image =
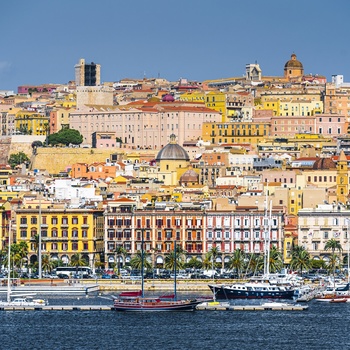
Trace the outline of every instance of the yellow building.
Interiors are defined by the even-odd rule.
[[[195,92],[187,92],[180,95],[179,100],[181,101],[195,103],[204,103],[206,107],[221,113],[222,117],[222,121],[225,121],[227,111],[226,110],[226,94],[222,92],[218,91],[213,91],[207,92],[197,91]]]
[[[74,94],[67,94],[61,104],[63,108],[72,108],[76,107],[76,95]]]
[[[180,95],[179,97],[179,101],[195,103],[205,103],[205,95],[203,91],[195,91],[193,92],[186,92]]]
[[[264,140],[269,136],[270,132],[270,123],[266,122],[257,123],[248,121],[246,122],[224,123],[203,123],[202,134],[202,138],[204,142],[211,142],[212,144],[233,143],[247,143],[256,144]]]
[[[35,199],[27,202],[19,208],[15,209],[16,215],[16,242],[24,241],[28,243],[29,253],[28,252],[29,263],[34,264],[38,259],[38,235],[41,234],[42,248],[42,255],[50,255],[51,259],[56,260],[60,259],[65,263],[69,263],[72,255],[78,253],[87,261],[92,268],[95,261],[100,261],[99,254],[103,252],[103,210],[91,209],[73,209],[65,208],[64,205],[52,205],[50,201]],[[41,233],[39,224],[41,221]]]
[[[49,119],[50,118],[36,112],[20,110],[15,117],[15,127],[16,131],[24,134],[33,135],[46,135],[49,127]]]

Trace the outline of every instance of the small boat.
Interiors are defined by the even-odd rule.
[[[346,296],[334,295],[327,294],[323,296],[319,296],[314,299],[318,302],[338,303],[342,303],[346,302],[350,300],[350,296]]]
[[[328,302],[333,303],[345,303],[347,302],[347,298],[335,298],[333,299],[332,299]]]

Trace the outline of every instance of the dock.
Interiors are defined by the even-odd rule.
[[[294,304],[286,305],[231,305],[225,302],[209,302],[207,303],[202,303],[197,306],[196,310],[201,311],[303,311],[308,309],[308,305],[292,305]],[[114,311],[113,305],[54,305],[32,306],[23,306],[17,305],[15,306],[0,306],[0,312],[3,311]]]
[[[273,303],[269,303],[268,305],[232,305],[226,302],[209,302],[207,303],[202,303],[197,306],[197,310],[206,311],[303,311],[308,309],[308,305],[279,304],[273,305]]]
[[[21,306],[17,305],[15,306],[0,306],[0,312],[3,311],[112,311],[114,310],[113,306],[109,305],[54,305],[32,306]]]

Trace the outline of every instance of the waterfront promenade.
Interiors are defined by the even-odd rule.
[[[79,279],[75,280],[61,279],[40,279],[42,280],[34,279],[32,280],[21,280],[11,286],[11,291],[13,294],[26,293],[60,293],[65,294],[78,293],[84,293],[86,294],[98,291],[103,292],[114,291],[118,292],[123,291],[135,291],[141,289],[141,281],[127,279],[123,280],[119,279]],[[177,280],[176,287],[178,292],[197,292],[195,291],[210,292],[208,284],[213,282],[213,280]],[[144,291],[174,291],[174,280],[144,280]],[[0,287],[0,295],[6,294],[7,290],[7,286],[3,284]],[[216,283],[231,283],[234,281],[228,280],[223,280],[221,281],[215,280]]]

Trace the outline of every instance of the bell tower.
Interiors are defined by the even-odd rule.
[[[344,152],[345,151],[341,151],[339,157],[337,165],[337,200],[342,203],[346,204],[348,200],[349,183],[348,176],[348,169],[347,158]]]

